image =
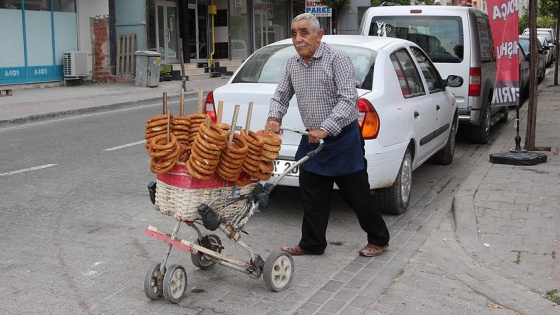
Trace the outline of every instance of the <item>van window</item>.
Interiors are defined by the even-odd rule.
[[[446,16],[379,16],[372,19],[369,32],[369,36],[383,36],[400,38],[412,41],[417,44],[426,52],[433,62],[440,63],[458,63],[462,62],[464,55],[464,40],[463,29],[460,17]]]
[[[495,57],[494,46],[489,21],[486,15],[479,14],[477,16],[478,30],[479,34],[478,39],[479,37],[480,57],[482,63],[491,62],[495,62]]]

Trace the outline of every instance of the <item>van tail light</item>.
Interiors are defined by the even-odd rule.
[[[203,113],[209,115],[213,124],[216,124],[217,122],[216,108],[214,102],[213,92],[211,90],[207,95],[203,108]]]
[[[472,67],[470,68],[469,83],[469,90],[468,95],[470,96],[477,97],[481,95],[481,68],[479,67]]]
[[[377,138],[379,132],[380,126],[380,122],[378,114],[373,106],[368,100],[360,98],[357,102],[358,107],[360,116],[359,117],[359,124],[362,135],[364,139],[373,139]]]

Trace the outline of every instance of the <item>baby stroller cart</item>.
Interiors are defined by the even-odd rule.
[[[152,181],[148,186],[151,200],[158,210],[178,220],[171,234],[152,226],[147,227],[145,233],[169,244],[161,262],[153,263],[147,271],[144,283],[144,290],[147,297],[154,301],[162,296],[171,303],[178,303],[182,298],[187,288],[187,273],[184,267],[177,264],[167,265],[169,256],[173,247],[190,253],[192,264],[203,270],[209,269],[219,264],[244,273],[255,279],[262,277],[267,288],[273,291],[282,291],[290,287],[294,272],[293,260],[290,254],[280,251],[272,251],[265,261],[240,239],[245,225],[253,214],[265,208],[268,202],[269,195],[280,181],[295,168],[315,156],[322,148],[322,141],[318,147],[299,160],[270,182],[260,181],[244,186],[238,186],[226,182],[226,186],[212,187],[212,180],[205,184],[210,187],[195,189],[183,189],[175,187],[162,175],[173,175],[175,168],[167,174],[159,174],[157,183]],[[232,241],[238,244],[249,253],[249,259],[245,261],[222,254],[223,246],[221,239],[215,234],[205,234],[199,225],[210,231],[220,230]],[[194,243],[177,236],[182,223],[196,230],[197,239]],[[181,203],[177,189],[183,194],[187,194],[186,201]],[[303,135],[307,132],[291,128],[283,128]],[[165,199],[175,204],[169,206],[162,204]],[[165,196],[171,192],[170,196]]]

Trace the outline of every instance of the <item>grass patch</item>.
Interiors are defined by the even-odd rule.
[[[553,289],[555,290],[551,290],[546,293],[548,299],[557,304],[560,305],[560,291],[557,289]]]

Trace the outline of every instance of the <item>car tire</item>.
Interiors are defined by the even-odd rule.
[[[412,179],[412,155],[407,147],[400,168],[395,181],[391,187],[377,190],[373,193],[377,203],[380,207],[382,213],[392,215],[400,215],[407,211],[411,193]]]
[[[432,163],[440,165],[449,165],[452,163],[454,154],[455,145],[457,129],[457,116],[455,116],[452,123],[450,132],[445,146],[437,152],[435,154],[431,159]]]
[[[490,136],[491,120],[491,112],[489,108],[488,109],[489,104],[484,104],[481,110],[481,115],[483,118],[478,126],[473,126],[471,132],[472,142],[479,144],[488,144]]]
[[[502,109],[503,115],[499,120],[498,122],[501,123],[507,123],[509,118],[509,108],[508,106],[504,106],[503,111]]]

